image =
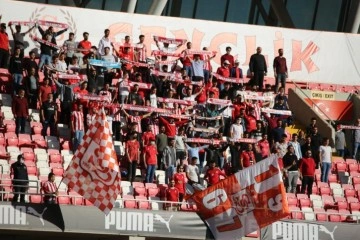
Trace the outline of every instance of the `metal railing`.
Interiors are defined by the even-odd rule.
[[[302,211],[300,210],[291,210],[291,213],[294,213],[294,219],[300,219],[296,217],[304,217],[304,220],[308,220],[305,218],[305,214],[307,213],[314,214],[314,219],[311,220],[318,221],[316,218],[316,214],[325,214],[326,216],[326,222],[332,222],[330,221],[329,220],[329,215],[336,215],[342,217],[346,220],[340,222],[342,222],[347,223],[345,222],[360,224],[360,215],[354,214],[349,214],[334,212],[325,212],[327,211],[321,212]]]

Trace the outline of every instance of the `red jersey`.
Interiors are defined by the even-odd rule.
[[[166,189],[166,199],[167,201],[178,202],[179,200],[179,190],[175,187],[170,187]]]
[[[252,151],[248,152],[250,151],[243,151],[241,154],[241,159],[243,159],[243,167],[245,168],[250,166],[254,164],[255,164],[255,159],[254,152]]]
[[[144,146],[145,146],[149,145],[150,141],[151,138],[155,138],[155,134],[154,136],[153,132],[149,131],[147,131],[142,134],[142,139],[144,142]]]
[[[220,176],[222,176],[226,177],[226,175],[218,168],[216,167],[212,169],[210,168],[208,169],[204,178],[206,178],[208,179],[208,183],[211,185],[213,185],[219,182],[220,180]]]
[[[90,41],[86,40],[83,40],[79,42],[78,47],[78,48],[83,49],[90,50],[92,45]],[[81,52],[85,55],[89,54],[89,51],[83,51]]]
[[[180,173],[176,173],[173,176],[174,181],[175,179],[175,187],[178,189],[179,193],[180,193],[184,194],[185,192],[185,179],[186,179],[184,174]]]
[[[9,51],[9,39],[7,34],[5,31],[4,33],[0,32],[0,49],[2,49],[6,51]]]
[[[221,65],[223,65],[224,61],[227,60],[230,62],[229,69],[231,69],[234,65],[235,64],[234,57],[230,54],[225,54],[221,56]]]
[[[260,140],[258,143],[259,148],[260,147],[262,157],[266,157],[270,155],[270,146],[268,140],[262,140],[264,139]]]
[[[82,111],[73,111],[71,115],[71,120],[73,123],[74,129],[72,130],[77,131],[84,131],[84,115]]]
[[[219,67],[217,70],[217,74],[218,74],[224,77],[230,77],[230,69],[225,67]],[[220,80],[217,81],[222,84],[226,81]]]
[[[51,86],[47,86],[43,85],[42,86],[41,85],[39,89],[40,101],[43,102],[44,102],[48,100],[48,94],[53,92],[52,91],[52,90]]]
[[[128,154],[128,160],[133,161],[137,161],[139,158],[139,153],[140,145],[138,141],[136,140],[130,140],[126,142],[126,151]]]
[[[299,167],[300,171],[301,172],[303,176],[311,176],[313,177],[315,173],[316,164],[314,159],[310,157],[311,158],[302,158],[299,163]]]
[[[134,61],[134,56],[132,52],[128,53],[124,53],[120,54],[119,58],[120,57],[122,59],[130,61]],[[124,65],[126,70],[131,70],[133,66],[133,65],[129,63],[125,63],[122,65]]]
[[[145,160],[147,165],[156,165],[157,163],[157,154],[158,154],[156,146],[152,145],[148,145],[144,147]]]
[[[257,121],[256,117],[255,117],[251,115],[246,115],[244,116],[246,125],[246,131],[249,132],[253,132],[251,131],[256,130],[256,125]]]

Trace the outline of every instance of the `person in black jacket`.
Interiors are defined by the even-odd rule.
[[[14,54],[10,59],[9,68],[9,73],[12,75],[13,79],[13,86],[14,94],[16,94],[21,84],[23,77],[23,67],[22,60],[20,57],[20,48],[16,46]]]
[[[50,38],[50,42],[56,45],[57,45],[56,38],[58,36],[67,31],[68,29],[66,28],[57,32],[54,32],[54,30],[52,26],[51,26],[46,30],[45,31],[40,27],[42,26],[38,26],[38,29],[44,40],[48,40],[46,36],[46,35],[50,35],[51,39]]]
[[[40,57],[39,69],[42,70],[43,64],[48,65],[51,63],[52,59],[52,54],[56,52],[56,49],[46,44],[40,42],[40,48],[41,52]],[[50,34],[46,34],[44,38],[47,42],[50,42],[51,40],[51,36]]]
[[[252,81],[253,79],[251,86],[258,86],[258,87],[260,91],[263,90],[263,85],[264,77],[267,73],[267,67],[266,63],[265,58],[261,53],[262,49],[261,47],[257,47],[256,52],[256,54],[253,54],[250,59],[249,66],[252,78],[253,78]]]
[[[12,200],[13,202],[17,202],[18,200],[19,194],[20,196],[20,202],[24,203],[25,201],[25,192],[27,191],[28,187],[28,181],[29,179],[26,165],[24,164],[24,160],[23,155],[18,155],[17,162],[13,163],[11,166],[11,175],[13,175],[13,181],[14,196]]]
[[[287,182],[287,192],[291,193],[295,193],[296,192],[297,182],[299,176],[298,169],[298,159],[295,153],[294,147],[290,144],[287,149],[288,150],[286,154],[284,155],[283,160],[284,170]]]

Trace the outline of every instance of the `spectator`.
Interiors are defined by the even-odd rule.
[[[229,145],[229,147],[231,158],[231,169],[232,173],[235,173],[239,171],[240,169],[240,160],[239,162],[241,151],[241,144],[237,142],[231,141]]]
[[[146,63],[147,53],[147,48],[144,42],[145,38],[144,34],[139,36],[139,41],[135,46],[135,56],[134,54],[135,59],[137,62],[141,62]]]
[[[42,135],[45,137],[47,134],[47,130],[49,126],[50,128],[50,135],[52,136],[56,136],[56,130],[57,116],[58,108],[56,103],[54,102],[52,93],[48,93],[48,100],[43,103],[41,109],[41,118],[43,127],[42,131]]]
[[[242,124],[242,119],[239,117],[237,117],[235,123],[232,124],[230,128],[230,138],[234,139],[235,140],[241,139],[244,131]]]
[[[302,181],[301,189],[301,193],[304,194],[306,191],[310,198],[311,193],[312,195],[312,190],[314,179],[316,165],[315,161],[312,157],[312,153],[310,149],[305,153],[305,157],[302,158],[299,163],[299,168],[300,178]]]
[[[57,32],[54,32],[54,28],[51,26],[45,31],[42,29],[40,25],[39,24],[38,29],[44,40],[47,40],[46,35],[50,35],[50,39],[48,41],[52,43],[53,44],[57,45],[56,38],[58,36],[67,31],[68,29],[66,28]]]
[[[169,137],[169,145],[164,148],[162,158],[162,163],[164,164],[165,172],[165,183],[168,184],[170,180],[173,176],[177,159],[175,145],[175,140],[172,136],[170,139]]]
[[[353,159],[357,159],[358,163],[360,161],[358,157],[357,158],[358,149],[360,145],[360,129],[355,129],[352,134],[353,146]],[[359,127],[360,125],[360,119],[359,117],[354,125],[354,126]]]
[[[294,193],[296,192],[297,182],[299,176],[298,169],[298,159],[295,153],[294,147],[290,144],[287,148],[287,152],[282,158],[286,175],[287,191],[289,193]],[[282,149],[279,150],[282,151]]]
[[[267,158],[270,154],[270,145],[268,141],[268,135],[265,133],[262,134],[262,139],[257,143],[260,149],[261,154],[263,159]]]
[[[40,59],[39,68],[42,72],[43,70],[43,66],[46,65],[46,66],[50,64],[51,62],[53,53],[56,53],[56,48],[55,48],[44,43],[40,43],[40,52],[41,50]],[[51,35],[48,33],[46,33],[43,38],[45,41],[50,42],[51,40]]]
[[[285,89],[286,79],[288,76],[288,71],[285,57],[283,57],[283,49],[279,48],[281,49],[278,50],[279,56],[275,57],[273,62],[274,76],[276,81],[275,88],[275,92],[277,92],[279,87],[279,84],[281,84],[281,87]]]
[[[198,184],[200,179],[199,174],[200,174],[198,166],[196,165],[197,161],[197,160],[194,156],[191,160],[190,166],[189,164],[186,169],[186,174],[188,181],[189,185]]]
[[[287,135],[285,134],[284,133],[281,137],[280,141],[276,142],[275,143],[275,147],[280,149],[280,154],[282,157],[286,154],[288,147],[289,144],[287,142]]]
[[[266,63],[265,58],[261,53],[262,52],[262,48],[257,46],[256,53],[251,56],[249,66],[251,74],[252,80],[251,86],[257,86],[257,87],[261,92],[263,89],[263,83],[264,77],[267,73],[267,67]]]
[[[210,162],[209,165],[210,167],[208,168],[204,177],[204,179],[206,179],[208,183],[208,187],[212,186],[220,182],[220,176],[224,176],[222,177],[226,178],[226,176],[220,169],[216,167],[216,163],[214,162]]]
[[[196,165],[200,168],[198,169],[202,169],[202,168],[200,160],[199,151],[201,151],[209,147],[209,145],[205,145],[198,147],[196,142],[192,142],[190,147],[187,143],[186,146],[188,154],[188,159],[191,159],[196,158],[197,160]]]
[[[29,75],[24,78],[23,85],[25,86],[26,94],[27,95],[29,100],[29,104],[30,108],[35,109],[37,108],[37,102],[39,94],[39,80],[37,76],[36,77],[36,72],[35,68],[31,68],[28,74]]]
[[[248,143],[247,146],[246,150],[242,151],[241,155],[240,156],[240,163],[241,169],[244,169],[250,166],[255,164],[256,162],[255,155],[254,153],[252,144]]]
[[[31,32],[33,28],[35,28],[36,25],[35,24],[25,32],[23,33],[21,33],[21,25],[16,25],[15,27],[16,31],[15,33],[13,29],[10,21],[9,24],[8,24],[12,33],[12,34],[14,41],[15,48],[20,48],[20,58],[23,59],[24,55],[25,44],[24,39],[25,35]]]
[[[226,47],[226,53],[220,57],[221,65],[223,65],[224,62],[227,61],[229,62],[228,68],[231,69],[235,64],[233,55],[231,55],[231,50],[233,49],[229,46]]]
[[[8,68],[8,64],[10,48],[8,35],[6,32],[6,25],[5,23],[1,23],[0,26],[0,68]],[[1,21],[1,15],[0,17],[0,23]]]
[[[13,180],[12,182],[13,186],[14,194],[12,201],[13,202],[18,202],[19,194],[20,196],[20,201],[21,203],[25,203],[25,193],[28,189],[29,185],[28,179],[29,180],[28,174],[27,167],[25,164],[24,158],[22,154],[19,154],[17,158],[17,162],[13,163],[11,166],[11,175],[13,176]]]
[[[158,153],[156,147],[155,138],[153,137],[151,137],[149,143],[150,144],[144,145],[143,153],[144,165],[144,166],[146,170],[146,174],[145,181],[147,183],[152,183],[154,178],[154,175],[157,163],[157,157]]]
[[[328,138],[324,138],[323,140],[323,144],[319,147],[319,155],[321,170],[321,182],[323,182],[327,183],[328,181],[328,176],[330,172],[331,168],[331,164],[332,150],[330,146],[329,145],[329,140]]]
[[[320,134],[318,132],[318,127],[315,126],[311,135],[311,142],[315,152],[314,151],[314,156],[313,154],[316,164],[317,162],[317,167],[318,169],[320,159],[319,156],[319,148],[322,142],[322,138]]]
[[[313,132],[313,130],[316,126],[317,120],[314,116],[312,119],[311,117],[311,122],[306,128],[306,133],[307,135],[311,135]]]
[[[285,130],[282,125],[283,125],[283,123],[281,119],[277,119],[277,127],[271,130],[271,135],[273,143],[278,142],[280,141],[282,137],[285,133]]]
[[[44,197],[44,203],[47,204],[56,204],[56,198],[58,194],[58,189],[55,182],[55,174],[52,172],[51,171],[48,175],[48,181],[46,181],[43,185]]]
[[[179,193],[179,202],[182,202],[184,198],[185,194],[186,184],[186,174],[184,171],[184,165],[178,165],[177,167],[177,171],[173,176],[173,178],[175,182],[175,187],[178,189]]]
[[[230,77],[236,78],[239,79],[243,79],[243,72],[241,68],[239,67],[240,63],[239,60],[235,60],[234,64],[235,64],[232,68],[231,66],[230,73]]]
[[[77,109],[71,113],[71,128],[74,140],[73,145],[73,151],[75,154],[75,152],[78,148],[78,147],[82,142],[84,135],[84,120],[83,107],[80,103],[77,107]]]
[[[186,49],[182,51],[182,55],[184,55],[185,56],[180,58],[180,59],[183,65],[183,69],[186,71],[186,75],[192,78],[193,74],[191,62],[191,58],[193,58],[186,52],[190,50],[191,50],[192,44],[191,42],[187,42],[186,47]]]
[[[68,39],[64,41],[63,48],[64,48],[66,52],[66,56],[65,60],[67,67],[70,64],[75,53],[75,51],[77,47],[77,43],[76,43],[74,38],[75,36],[73,32],[71,32],[69,33],[69,37]]]
[[[110,40],[109,35],[110,35],[110,31],[109,29],[105,29],[104,32],[104,37],[99,41],[98,50],[97,49],[98,54],[103,55],[105,55],[105,48],[107,47],[109,48],[109,52],[112,53],[113,51],[113,44]]]
[[[40,105],[44,102],[48,100],[48,96],[51,92],[52,94],[52,87],[48,84],[50,84],[50,79],[45,77],[43,80],[43,84],[39,87],[39,93],[38,98]]]
[[[340,125],[337,125],[336,129],[337,129],[336,133],[335,134],[335,148],[337,152],[337,155],[341,157],[345,157],[345,150],[346,144],[344,131],[342,130]]]
[[[88,32],[84,32],[83,35],[83,40],[79,42],[78,47],[78,48],[82,50],[81,51],[82,55],[85,56],[89,54],[91,50],[91,46],[92,46],[91,42],[88,40],[89,34]]]
[[[136,170],[140,161],[140,144],[137,140],[137,135],[135,134],[131,134],[128,141],[126,141],[125,153],[127,161],[128,161],[128,181],[133,182],[135,181],[136,174]]]
[[[165,201],[167,201],[166,205],[166,210],[176,210],[178,209],[179,195],[179,191],[175,186],[175,180],[173,179],[171,179],[169,186],[166,190],[165,195]]]
[[[163,152],[166,147],[168,143],[168,137],[165,133],[165,126],[161,126],[159,132],[156,136],[156,144],[158,152],[158,167],[159,169],[163,169],[163,166],[161,166],[163,154]]]
[[[35,70],[35,75],[38,76],[39,67],[37,62],[36,61],[36,56],[35,52],[31,51],[29,53],[29,58],[24,58],[23,61],[23,67],[28,75],[31,70],[31,68],[34,68]]]
[[[229,70],[230,62],[227,60],[226,60],[221,64],[220,68],[219,66],[216,73],[223,77],[230,77],[230,68]],[[220,90],[220,91],[224,89],[224,85],[225,81],[223,80],[218,79],[218,87]]]
[[[257,139],[255,140],[257,141],[261,140],[264,132],[264,129],[261,121],[257,121],[256,125],[256,129],[251,132],[251,138]]]
[[[178,158],[180,161],[179,165],[183,165],[183,161],[187,159],[188,155],[186,149],[185,143],[184,140],[186,138],[185,131],[185,130],[183,127],[179,128],[178,133],[179,134],[175,135],[175,144],[177,160]]]
[[[300,158],[301,160],[302,156],[301,146],[300,143],[298,141],[298,136],[295,132],[292,136],[292,141],[289,141],[289,145],[292,145],[294,148],[295,154],[299,160]]]
[[[23,133],[25,133],[25,127],[26,121],[28,118],[28,110],[29,112],[28,102],[26,98],[25,97],[25,90],[21,89],[18,92],[18,96],[15,96],[12,103],[12,111],[15,119],[16,125],[16,134]]]
[[[14,94],[16,94],[17,93],[19,88],[22,83],[23,77],[23,67],[22,60],[20,56],[20,48],[18,47],[16,47],[14,53],[14,54],[10,59],[9,68],[9,72],[12,76],[13,80],[13,84]]]

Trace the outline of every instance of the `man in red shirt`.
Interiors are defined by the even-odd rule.
[[[315,160],[313,159],[311,150],[307,150],[305,154],[305,157],[304,157],[300,160],[299,165],[300,179],[302,179],[301,193],[305,193],[306,191],[309,196],[312,194],[312,188],[314,180],[314,177],[316,165]]]
[[[55,174],[51,172],[48,175],[48,181],[44,183],[42,187],[43,191],[45,194],[44,199],[44,203],[49,204],[56,204],[56,197],[58,194],[58,190],[55,181]]]
[[[255,116],[255,110],[254,108],[250,108],[249,110],[249,114],[244,116],[245,121],[246,125],[246,131],[250,133],[251,132],[256,129],[257,120]]]
[[[177,171],[173,176],[173,178],[175,182],[175,187],[178,189],[179,193],[179,201],[182,202],[183,200],[184,194],[185,196],[185,192],[186,186],[185,188],[186,182],[186,174],[184,171],[184,165],[178,165],[177,167]]]
[[[225,54],[221,56],[221,65],[223,65],[223,64],[226,60],[230,63],[229,64],[228,68],[231,69],[234,65],[234,57],[230,54],[232,49],[229,45],[227,48],[226,46],[226,52]]]
[[[88,41],[89,34],[88,32],[84,32],[83,35],[84,40],[83,38],[83,40],[79,42],[78,47],[78,48],[82,50],[82,54],[85,55],[89,54],[90,50],[92,45],[90,41]]]
[[[274,76],[276,81],[275,88],[275,93],[277,93],[279,89],[279,85],[281,82],[281,87],[285,89],[286,79],[288,76],[288,71],[285,57],[283,57],[283,49],[280,49],[278,50],[279,56],[275,57],[273,62]]]
[[[270,154],[270,145],[268,141],[268,135],[265,133],[262,134],[262,139],[257,143],[260,149],[261,153],[263,159],[268,157]]]
[[[191,49],[192,45],[192,43],[191,42],[187,42],[187,49],[183,50],[182,53],[183,56],[185,56],[180,58],[180,59],[183,65],[183,68],[186,72],[187,76],[191,79],[193,75],[192,69],[192,65],[191,61],[193,56],[187,55],[186,51]]]
[[[151,137],[148,145],[144,146],[143,152],[144,166],[146,169],[146,173],[145,182],[148,183],[152,183],[153,181],[155,171],[157,162],[157,154],[158,156],[157,148],[155,142],[155,137]]]
[[[240,165],[242,169],[246,168],[256,163],[255,156],[253,151],[253,147],[252,144],[249,143],[247,146],[247,150],[245,150],[241,153],[240,158]]]
[[[131,134],[128,141],[126,141],[125,152],[126,157],[128,161],[128,181],[133,182],[135,179],[136,175],[136,171],[137,167],[140,162],[140,145],[136,138],[137,138],[137,135],[135,134]]]
[[[177,204],[171,203],[172,202],[179,202],[179,191],[175,186],[175,180],[173,179],[171,179],[169,186],[166,190],[165,195],[165,201],[169,202],[171,202],[166,204],[166,210],[172,209],[177,209]]]
[[[152,138],[156,139],[155,138],[155,136],[153,132],[152,131],[152,127],[151,125],[147,125],[147,128],[145,132],[143,132],[142,137],[142,145],[145,146],[149,145]]]
[[[5,23],[1,23],[0,28],[0,68],[7,68],[8,64],[9,54],[9,40],[8,35],[6,32],[6,25]],[[0,17],[0,22],[1,20],[1,15]]]
[[[28,117],[28,102],[26,97],[25,99],[25,91],[26,90],[20,89],[18,93],[18,96],[14,97],[12,104],[12,110],[16,123],[16,134],[23,133],[25,133],[25,124]]]
[[[225,60],[219,68],[218,66],[217,73],[218,74],[224,77],[230,77],[230,68],[229,70],[230,62],[227,60]],[[222,80],[218,80],[218,85],[220,90],[223,90],[224,88],[224,81]]]
[[[216,167],[216,163],[211,161],[210,166],[205,175],[204,178],[205,179],[208,181],[208,187],[217,184],[220,180],[220,176],[226,177],[226,176],[220,169]]]
[[[43,81],[43,85],[40,86],[39,90],[39,94],[38,98],[40,103],[40,105],[44,102],[48,100],[48,96],[51,92],[52,94],[52,88],[49,84],[50,82],[49,78],[45,77]]]

